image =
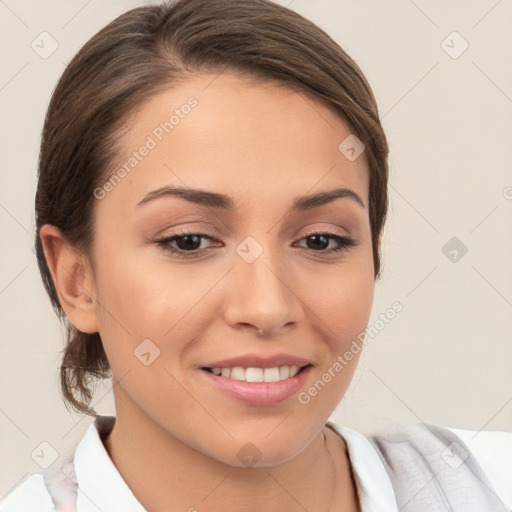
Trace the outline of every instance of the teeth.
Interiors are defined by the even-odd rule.
[[[301,368],[296,366],[281,366],[283,367],[265,368],[266,369],[250,367],[246,369],[241,367],[227,368],[211,368],[210,371],[216,375],[231,378],[237,380],[244,380],[248,382],[276,382],[290,378],[294,376],[299,372]]]

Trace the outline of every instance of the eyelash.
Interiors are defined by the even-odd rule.
[[[173,248],[170,243],[178,239],[184,238],[187,236],[197,236],[203,239],[207,239],[214,240],[214,238],[204,234],[187,232],[181,232],[161,239],[155,240],[156,245],[163,250],[171,253],[178,257],[187,258],[199,257],[209,250],[211,248],[206,248],[201,250],[185,251]],[[317,250],[319,251],[309,249],[315,253],[328,254],[347,251],[357,244],[354,239],[338,233],[324,232],[313,232],[298,240],[301,241],[313,236],[323,236],[331,239],[337,242],[338,246],[336,248],[328,250]]]

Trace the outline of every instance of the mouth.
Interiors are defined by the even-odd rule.
[[[204,376],[206,383],[223,395],[242,403],[255,407],[276,407],[288,400],[303,388],[313,367],[312,363],[299,367],[293,367],[283,366],[271,368],[241,367],[228,368],[212,367],[201,367],[199,374]]]
[[[249,367],[245,368],[240,366],[229,368],[213,367],[215,368],[205,367],[200,368],[203,370],[219,377],[223,378],[254,383],[262,382],[271,383],[287,380],[296,376],[307,368],[312,366],[310,363],[303,366],[290,366],[286,365],[269,368]]]

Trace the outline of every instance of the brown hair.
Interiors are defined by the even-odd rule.
[[[58,316],[66,324],[67,336],[60,369],[60,385],[66,406],[86,414],[97,415],[89,406],[93,393],[89,387],[89,379],[110,377],[110,368],[99,333],[82,333],[70,324],[62,310],[44,254],[39,232],[42,225],[51,224],[59,228],[66,240],[82,254],[89,255],[94,236],[93,215],[95,200],[94,189],[103,183],[119,152],[119,140],[129,117],[150,95],[169,88],[197,72],[217,72],[227,69],[261,80],[269,80],[312,95],[338,113],[350,126],[352,131],[366,146],[364,154],[369,170],[369,207],[375,278],[380,277],[380,238],[387,211],[388,145],[379,118],[375,98],[361,70],[336,42],[312,22],[293,11],[267,0],[181,0],[161,5],[139,7],[126,12],[104,27],[83,46],[68,65],[57,84],[48,107],[42,134],[35,205],[36,221],[36,254],[43,283]]]

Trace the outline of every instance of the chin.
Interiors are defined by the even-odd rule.
[[[281,435],[273,434],[268,435],[267,431],[262,431],[260,428],[258,434],[254,436],[239,436],[235,439],[230,439],[228,443],[223,443],[223,451],[215,450],[216,453],[210,453],[210,456],[223,463],[230,466],[237,467],[257,468],[277,466],[295,458],[307,445],[307,439],[302,440],[291,436],[289,432],[284,429]]]

